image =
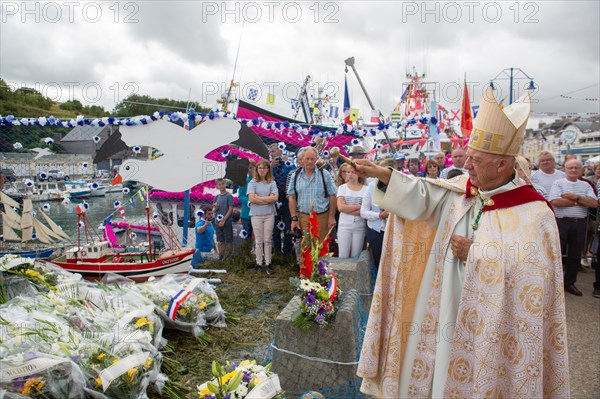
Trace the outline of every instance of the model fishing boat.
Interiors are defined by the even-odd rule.
[[[159,230],[161,234],[161,240],[153,242],[151,232],[150,208],[148,203],[146,207],[147,221],[147,241],[135,246],[122,246],[118,243],[110,223],[105,224],[103,237],[99,236],[93,229],[88,228],[89,224],[83,205],[77,205],[79,231],[77,245],[65,250],[64,254],[50,261],[68,271],[81,274],[84,278],[94,280],[100,279],[108,273],[114,273],[136,281],[144,281],[153,276],[162,276],[166,274],[187,273],[190,267],[194,248],[182,248],[170,227],[161,224],[158,218],[154,218],[153,223]]]
[[[56,244],[62,242],[70,241],[69,236],[40,209],[39,212],[44,218],[47,225],[34,217],[33,212],[32,199],[25,197],[22,206],[4,193],[0,193],[0,201],[4,209],[1,214],[2,218],[2,229],[3,235],[0,244],[0,257],[9,254],[13,254],[25,257],[44,259],[50,257],[57,247]]]

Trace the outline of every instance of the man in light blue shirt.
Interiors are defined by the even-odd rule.
[[[309,214],[313,209],[317,214],[319,225],[319,240],[322,241],[326,238],[328,230],[335,225],[336,199],[337,190],[334,183],[333,178],[328,171],[316,169],[316,164],[318,156],[316,150],[311,147],[304,148],[303,167],[296,170],[291,177],[287,189],[290,213],[292,217],[291,231],[299,227],[304,231],[307,226]]]

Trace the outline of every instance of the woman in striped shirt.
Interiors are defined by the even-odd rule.
[[[363,248],[366,231],[366,221],[360,215],[360,210],[363,196],[368,187],[364,183],[364,178],[357,175],[350,164],[343,164],[339,170],[340,176],[345,177],[346,183],[339,186],[337,193],[337,206],[340,213],[339,221],[337,231],[337,238],[339,250],[339,258],[358,258]]]

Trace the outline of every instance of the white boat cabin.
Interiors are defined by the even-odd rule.
[[[75,246],[65,251],[65,255],[67,260],[71,259],[86,260],[96,260],[101,258],[106,255],[112,255],[116,252],[110,245],[110,241],[102,241],[98,242],[88,243],[80,247]]]

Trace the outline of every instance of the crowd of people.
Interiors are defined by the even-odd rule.
[[[284,257],[294,256],[300,268],[298,245],[311,210],[316,211],[319,224],[319,240],[323,240],[331,233],[334,237],[334,256],[341,258],[357,258],[364,249],[369,249],[377,269],[381,256],[383,237],[389,212],[376,204],[373,200],[377,180],[360,176],[352,165],[341,159],[339,149],[334,147],[324,154],[312,146],[300,149],[294,158],[285,155],[276,142],[269,147],[270,160],[250,161],[246,185],[238,187],[238,197],[242,206],[239,218],[242,240],[253,241],[253,251],[256,257],[255,272],[274,273],[273,254],[277,253]],[[565,290],[575,295],[583,295],[575,285],[577,273],[583,270],[581,266],[582,259],[591,259],[591,265],[598,273],[596,252],[600,246],[592,244],[599,228],[596,213],[600,174],[600,163],[585,167],[571,155],[565,156],[563,169],[558,169],[553,155],[548,152],[541,152],[536,166],[521,156],[516,157],[515,171],[523,182],[530,185],[552,205],[557,219],[565,267]],[[450,180],[462,175],[469,175],[469,169],[465,165],[467,157],[465,149],[457,148],[447,153],[439,152],[429,159],[422,153],[409,159],[403,151],[375,162],[381,166],[398,171],[403,174],[421,178]],[[220,178],[216,183],[219,192],[212,207],[200,212],[196,235],[216,233],[215,249],[221,259],[231,254],[233,247],[235,214],[232,195],[226,190],[226,181]],[[347,151],[352,160],[363,159],[368,153],[362,145],[354,145]],[[211,252],[214,246],[206,244],[207,239],[197,239],[198,246],[204,242],[202,252]],[[594,286],[594,297],[600,297],[600,275]],[[202,258],[200,252],[192,263],[197,266]],[[214,227],[205,232],[206,224],[214,221]]]
[[[531,105],[521,101],[504,108],[492,101],[481,105],[467,149],[455,147],[449,155],[441,152],[428,159],[425,154],[411,155],[401,152],[375,162],[366,159],[367,151],[358,144],[348,149],[351,160],[341,156],[339,147],[323,151],[322,143],[300,149],[293,162],[276,143],[269,147],[270,159],[250,164],[246,186],[239,189],[245,238],[254,242],[255,272],[275,273],[272,255],[295,256],[300,272],[302,267],[297,243],[306,230],[310,212],[315,212],[319,224],[317,240],[324,241],[329,234],[335,238],[334,255],[341,258],[355,258],[368,247],[378,274],[358,369],[363,392],[374,397],[563,397],[570,395],[564,293],[583,296],[575,284],[585,258],[596,272],[592,296],[600,298],[600,230],[597,217],[600,163],[587,167],[569,153],[559,169],[551,152],[539,153],[537,165],[518,155]],[[220,193],[210,211],[220,217],[215,228],[220,256],[230,250],[231,224],[231,202],[222,182],[217,183]],[[203,216],[196,226],[198,236],[209,231]],[[197,239],[198,246],[208,250],[207,240]]]

